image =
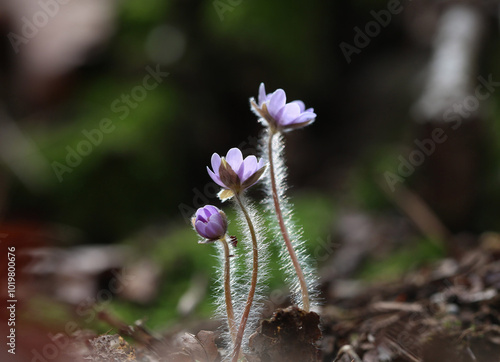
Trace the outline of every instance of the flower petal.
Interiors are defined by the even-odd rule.
[[[213,222],[209,221],[206,225],[205,234],[211,239],[217,239],[223,236],[224,235],[224,231],[223,227],[215,222]]]
[[[235,173],[238,172],[239,169],[243,161],[243,157],[241,151],[237,148],[233,148],[228,151],[228,152],[226,156],[226,160],[227,162],[231,167]]]
[[[295,100],[295,101],[290,102],[290,104],[294,103],[298,105],[299,105],[300,111],[300,112],[304,112],[305,108],[305,105],[303,101],[299,100]]]
[[[300,115],[300,116],[293,120],[293,122],[288,123],[290,124],[297,124],[306,122],[314,120],[316,118],[316,114],[312,112],[305,112],[301,114]]]
[[[241,173],[239,176],[242,183],[243,183],[253,174],[257,171],[257,167],[258,163],[257,164],[257,159],[255,156],[251,155],[246,158],[243,163],[244,166]]]
[[[219,176],[215,174],[212,170],[211,171],[207,165],[207,170],[209,175],[212,179],[215,182],[220,186],[224,188],[227,188],[227,186],[221,181]]]
[[[238,177],[240,181],[241,184],[243,182],[242,178],[244,173],[245,168],[245,164],[244,161],[243,161],[240,166],[236,173],[237,173]]]
[[[269,114],[273,117],[275,117],[282,107],[284,107],[286,103],[286,94],[283,89],[279,89],[274,92],[270,98],[269,104],[268,107]]]
[[[300,110],[300,106],[296,103],[291,103],[287,104],[283,109],[282,115],[281,116],[279,121],[278,119],[278,123],[281,125],[286,125],[292,123],[295,119],[299,117],[301,113]]]
[[[285,110],[285,106],[281,108],[273,117],[276,123],[280,124],[281,122],[282,124],[282,117]]]
[[[258,103],[259,107],[261,107],[263,103],[267,100],[267,97],[264,84],[265,83],[261,83],[259,87]]]
[[[256,169],[259,170],[265,166],[266,166],[266,163],[264,159],[262,157],[259,161]]]
[[[208,222],[211,215],[211,213],[205,208],[207,207],[203,207],[200,213],[200,217],[204,217],[202,218],[204,219]]]
[[[201,221],[197,221],[195,224],[195,229],[201,237],[207,238],[206,229],[206,225],[205,223]]]
[[[257,170],[255,171],[257,172],[252,173],[244,183],[242,183],[242,187],[245,189],[250,187],[259,181],[259,180],[265,171],[266,169],[266,164],[265,166]]]
[[[220,210],[214,206],[212,205],[207,205],[203,208],[205,209],[208,216],[208,217],[212,217],[214,215],[219,215]]]
[[[212,214],[209,219],[209,222],[213,222],[217,223],[221,225],[223,224],[223,220],[221,215],[218,213],[214,214]]]
[[[195,222],[197,221],[208,222],[208,219],[205,214],[203,208],[199,208],[196,212],[195,217]]]
[[[221,162],[221,157],[216,153],[214,153],[211,158],[211,163],[213,172],[218,175],[219,169]]]

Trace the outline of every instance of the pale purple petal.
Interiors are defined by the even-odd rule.
[[[207,170],[209,175],[212,179],[215,182],[220,186],[224,188],[227,188],[227,186],[222,183],[219,176],[215,174],[212,170],[211,171],[207,165]]]
[[[281,125],[286,125],[291,123],[297,118],[300,116],[300,106],[296,103],[288,103],[283,109],[283,111],[279,121],[277,122]]]
[[[216,213],[212,214],[209,220],[210,222],[214,222],[220,225],[224,225],[225,222],[224,221],[222,217],[218,211]]]
[[[282,116],[285,110],[285,106],[281,108],[273,117],[279,125],[281,122]]]
[[[207,208],[208,207],[204,207],[201,214],[205,220],[209,221],[212,214],[211,213]]]
[[[205,238],[208,238],[206,234],[206,226],[207,224],[199,220],[195,222],[195,228],[198,233],[201,236]]]
[[[218,175],[219,175],[219,170],[221,162],[221,157],[216,153],[214,153],[211,158],[211,163],[213,172]]]
[[[242,162],[238,170],[235,171],[239,178],[241,183],[244,181],[242,179],[245,168],[245,164],[246,163]]]
[[[244,167],[241,173],[242,174],[238,174],[242,183],[246,181],[249,177],[255,173],[257,169],[257,158],[252,155],[247,157],[244,161]]]
[[[197,210],[195,216],[195,220],[199,220],[206,223],[207,221],[208,223],[208,219],[205,215],[204,210],[205,209],[201,208]]]
[[[215,206],[207,205],[202,208],[199,208],[196,213],[196,218],[202,220],[206,222],[209,220],[213,213],[213,211],[218,212],[218,210]]]
[[[272,95],[269,102],[268,109],[270,115],[274,118],[276,118],[277,113],[281,110],[281,108],[285,106],[286,102],[286,93],[281,89],[277,89]]]
[[[226,156],[226,160],[229,165],[230,165],[234,172],[238,172],[239,169],[243,161],[243,157],[241,151],[237,148],[233,148],[228,151],[228,152]]]
[[[314,113],[314,108],[309,108],[304,111],[302,112],[310,112]]]
[[[316,114],[311,112],[303,112],[299,117],[294,120],[289,124],[298,124],[306,122],[314,119],[315,117],[316,119]]]
[[[299,100],[295,100],[295,101],[290,102],[290,104],[294,103],[298,105],[299,105],[300,112],[304,112],[305,108],[305,105],[303,101]]]
[[[206,205],[204,208],[206,211],[208,217],[215,215],[219,215],[220,217],[219,210],[215,206],[211,205]]]
[[[256,170],[257,171],[259,170],[266,165],[265,160],[261,158],[258,163]]]
[[[207,225],[205,231],[207,235],[209,235],[210,238],[219,238],[219,237],[224,235],[224,230],[222,226],[222,225],[216,223],[211,221],[210,221],[205,225]]]
[[[259,107],[262,107],[262,104],[267,100],[267,96],[266,95],[264,83],[261,83],[259,87],[258,103]]]

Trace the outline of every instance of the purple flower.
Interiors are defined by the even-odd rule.
[[[284,132],[303,127],[313,123],[316,117],[313,108],[306,109],[305,105],[302,101],[298,100],[286,103],[286,95],[283,89],[278,89],[273,93],[266,94],[264,83],[261,83],[259,88],[258,105],[252,97],[251,102],[252,108],[257,115],[265,125],[270,127],[273,132],[283,131]]]
[[[237,148],[231,148],[228,152],[225,158],[220,156],[216,153],[213,154],[211,160],[213,171],[207,166],[207,170],[210,176],[219,186],[236,194],[248,188],[256,183],[260,178],[264,172],[266,166],[263,159],[257,160],[256,156],[249,156],[243,159],[242,152]]]
[[[193,226],[198,234],[202,237],[210,241],[215,241],[225,236],[227,229],[227,218],[224,212],[214,206],[210,205],[206,205],[196,211],[195,215],[192,219]]]

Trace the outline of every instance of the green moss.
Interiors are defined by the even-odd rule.
[[[440,259],[446,255],[444,248],[440,242],[426,238],[421,238],[408,242],[407,246],[402,247],[391,254],[379,259],[372,258],[368,260],[358,275],[359,278],[369,282],[378,281],[392,281],[400,279],[404,274],[421,266]]]

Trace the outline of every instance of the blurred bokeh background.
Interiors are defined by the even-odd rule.
[[[25,322],[55,331],[68,320],[75,320],[84,328],[106,331],[109,326],[75,308],[100,297],[108,311],[128,323],[144,318],[147,327],[158,330],[211,318],[211,294],[214,259],[210,246],[198,245],[188,217],[206,202],[221,206],[205,169],[213,152],[223,153],[238,145],[247,153],[255,152],[262,127],[250,111],[248,98],[256,95],[262,81],[269,91],[283,87],[290,99],[301,99],[315,110],[319,118],[312,126],[286,135],[291,196],[309,248],[316,257],[324,282],[354,273],[366,277],[398,278],[407,269],[475,244],[483,231],[497,231],[500,226],[500,118],[498,1],[378,1],[148,0],[78,0],[66,1],[4,0],[0,6],[0,204],[2,247],[16,245],[19,274],[27,283],[18,286],[18,314]],[[124,290],[98,295],[124,269],[134,276]],[[271,288],[282,288],[278,271]],[[253,190],[252,197],[261,198],[260,190]],[[229,228],[237,236],[236,224]]]

